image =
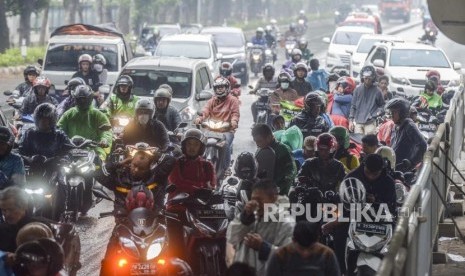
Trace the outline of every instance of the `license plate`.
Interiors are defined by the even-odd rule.
[[[70,151],[70,153],[72,156],[79,157],[84,157],[88,156],[88,152],[87,150],[79,149],[74,149]]]
[[[155,275],[156,273],[156,265],[151,263],[135,263],[131,265],[130,275]]]
[[[356,226],[356,231],[369,233],[382,235],[386,234],[387,228],[387,227],[388,226],[379,224],[361,223],[357,223]]]
[[[221,133],[210,132],[206,132],[205,135],[208,138],[212,138],[221,139],[223,138],[223,134]]]
[[[196,210],[196,214],[198,218],[205,219],[213,219],[222,218],[226,217],[225,211],[221,209],[215,209],[211,210]]]

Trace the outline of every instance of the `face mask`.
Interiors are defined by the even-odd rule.
[[[335,90],[337,85],[337,82],[333,81],[331,82],[329,82],[329,91],[331,92]]]
[[[285,90],[289,88],[289,83],[287,82],[283,82],[280,84],[281,88]]]
[[[103,65],[101,64],[94,64],[93,69],[98,72],[102,72],[103,68]]]
[[[138,120],[140,124],[145,125],[149,122],[150,118],[150,116],[146,114],[142,115],[138,115]]]

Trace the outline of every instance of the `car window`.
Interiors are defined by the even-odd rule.
[[[117,52],[117,45],[107,44],[84,44],[50,43],[48,48],[44,65],[44,71],[78,71],[78,59],[81,54],[89,54],[93,56],[97,54],[102,54],[106,60],[105,68],[111,72],[118,72],[118,59],[120,58]]]
[[[154,93],[159,87],[162,84],[167,84],[171,86],[173,90],[173,98],[188,98],[191,93],[191,83],[192,85],[191,73],[183,72],[142,69],[126,69],[120,74],[129,75],[133,79],[134,85],[132,91],[135,95],[142,96],[153,97]]]
[[[203,42],[181,41],[161,41],[159,45],[158,45],[156,49],[155,56],[159,56],[166,57],[166,56],[173,57],[179,57],[181,56],[189,58],[198,59],[207,59],[211,57],[211,51],[210,46],[208,42]]]
[[[356,51],[358,53],[368,53],[372,47],[375,43],[380,41],[380,39],[362,39],[360,42],[358,47]]]
[[[356,32],[350,32],[340,31],[335,34],[335,35],[332,43],[336,44],[351,45],[357,45],[358,41],[359,41],[361,36],[366,33]]]
[[[202,86],[204,90],[212,89],[211,88],[211,82],[208,71],[206,71],[208,70],[204,67],[200,69],[200,73],[202,82]]]
[[[198,70],[196,74],[196,78],[195,82],[196,88],[195,88],[196,90],[197,95],[199,93],[203,90],[203,86],[201,76],[200,70]]]
[[[449,68],[451,67],[446,57],[442,51],[436,50],[430,50],[408,49],[393,49],[391,52],[389,64],[392,66],[418,67],[424,67]]]
[[[374,30],[376,29],[375,23],[374,22],[364,21],[347,21],[342,23],[342,26],[357,26],[370,28]]]
[[[373,55],[371,59],[372,64],[374,61],[375,60],[379,59],[384,61],[385,63],[386,61],[386,49],[384,48],[379,47]]]

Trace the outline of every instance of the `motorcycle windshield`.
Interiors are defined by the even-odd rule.
[[[129,213],[128,218],[130,225],[129,225],[133,233],[139,236],[147,236],[152,233],[155,229],[157,224],[156,221],[156,216],[154,212],[146,208],[140,207],[134,209]]]

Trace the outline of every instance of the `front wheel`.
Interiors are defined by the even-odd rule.
[[[357,276],[375,276],[377,272],[370,267],[366,265],[361,266],[357,267]]]

